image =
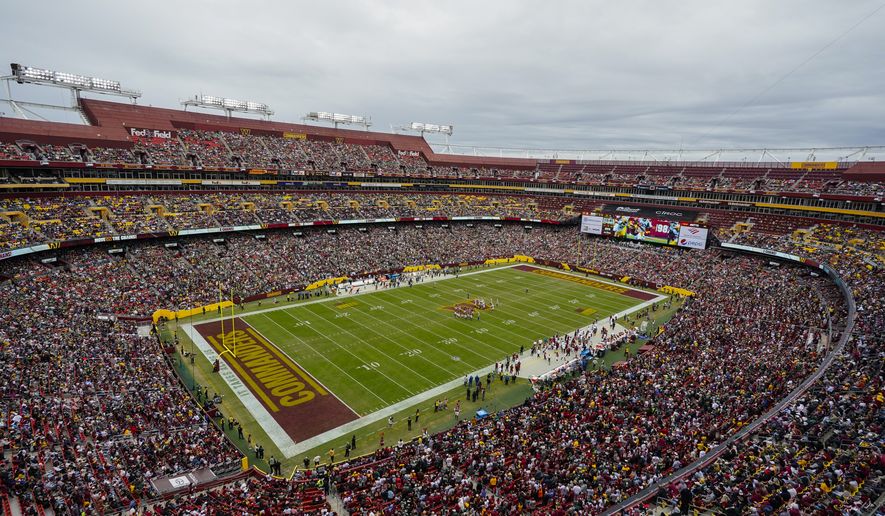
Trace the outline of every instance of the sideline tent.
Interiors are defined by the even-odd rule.
[[[481,409],[476,412],[476,418],[478,419],[482,419],[488,416],[489,414],[486,410],[482,409]]]

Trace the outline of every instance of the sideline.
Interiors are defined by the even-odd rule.
[[[293,302],[285,303],[266,308],[248,311],[244,311],[236,314],[236,318],[244,318],[265,313],[297,307],[326,302],[330,302],[337,299],[359,296],[390,290],[395,287],[389,287],[382,289],[369,289],[356,293],[338,293],[334,295],[318,297],[317,299],[301,302]],[[450,274],[425,279],[419,284],[423,284],[472,275],[497,271],[512,268],[520,264],[513,264],[501,267],[496,267],[460,274],[457,276]],[[226,316],[222,315],[223,316],[199,321],[199,324],[216,322],[222,320],[229,320],[231,316]]]
[[[318,303],[329,302],[336,299],[358,296],[389,290],[394,287],[389,287],[382,290],[367,290],[356,293],[341,293],[329,296],[324,296],[308,301],[283,303],[271,307],[254,310],[250,310],[236,313],[235,317],[244,318],[265,313]],[[462,277],[499,271],[525,265],[525,263],[514,263],[502,266],[494,266],[490,268],[464,273],[457,275],[449,274],[425,279],[419,284],[424,284]],[[595,281],[613,286],[630,290],[636,290],[648,292],[658,292],[653,289],[615,282],[597,275],[588,273]],[[541,269],[551,270],[581,278],[587,278],[583,273],[576,273],[549,266],[530,262],[529,266]],[[196,324],[212,323],[222,320],[229,320],[231,316],[222,316],[209,319],[200,319]],[[658,294],[660,300],[668,295]]]
[[[219,360],[219,373],[221,377],[255,420],[263,429],[271,440],[286,458],[294,456],[295,441],[290,436],[260,402],[237,374],[232,369],[225,360]],[[189,323],[181,326],[181,330],[190,331],[186,334],[193,341],[195,345],[211,363],[219,358],[218,353],[213,349],[199,332]]]
[[[242,381],[224,361],[220,361],[222,378],[272,440],[286,460],[324,443],[337,439],[417,404],[431,399],[460,386],[464,380],[457,378],[422,392],[317,435],[296,443],[269,413]],[[358,293],[345,293],[299,303],[292,303],[241,313],[237,317],[247,317],[291,308],[380,292],[381,290],[368,289]],[[218,355],[195,329],[193,323],[186,323],[179,326],[211,363]],[[520,378],[527,378],[548,372],[561,365],[562,361],[554,361],[549,364],[543,361],[521,371]],[[643,309],[657,302],[667,299],[668,295],[658,293],[656,297],[612,315],[616,319]],[[508,265],[459,274],[458,278],[508,269],[526,264],[516,263]],[[597,281],[616,287],[647,291],[654,291],[611,281],[589,273]],[[553,270],[582,279],[588,275],[537,264],[529,264],[537,268]],[[453,279],[457,276],[451,274],[425,279],[421,284]],[[493,364],[469,374],[483,376],[494,370]],[[219,321],[226,318],[222,316],[194,323],[201,325]],[[573,335],[592,326],[588,325],[566,334]],[[616,324],[616,332],[625,330],[621,324]],[[593,339],[602,339],[601,334]]]
[[[414,405],[427,401],[456,388],[463,384],[463,379],[457,378],[450,381],[369,414],[300,442],[295,445],[296,454],[305,452],[319,445],[342,437],[371,424],[384,419]],[[552,371],[574,357],[564,357],[558,361],[554,360],[549,364],[541,359],[539,364],[534,364],[530,367],[523,368],[519,377],[525,379]],[[667,295],[659,295],[658,297],[612,315],[617,319],[641,309],[661,300],[666,299]],[[490,365],[467,375],[483,376],[494,370],[494,366]],[[626,330],[619,322],[615,327],[615,332]],[[591,342],[602,340],[602,335],[591,338]],[[521,357],[522,361],[532,357]],[[567,335],[574,335],[574,331]]]

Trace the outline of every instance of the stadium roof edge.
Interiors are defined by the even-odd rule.
[[[127,128],[156,129],[164,130],[193,129],[236,132],[247,131],[285,133],[298,133],[329,138],[343,138],[344,142],[388,144],[396,151],[420,152],[432,166],[469,166],[532,169],[539,163],[568,164],[579,162],[628,162],[632,164],[655,166],[678,165],[682,162],[703,164],[707,166],[734,166],[761,167],[771,165],[775,160],[754,162],[724,159],[725,153],[738,151],[755,152],[761,157],[765,157],[766,149],[724,149],[712,152],[709,160],[686,156],[683,160],[675,162],[654,154],[659,151],[563,151],[545,150],[480,148],[451,145],[436,151],[422,136],[326,127],[219,115],[93,99],[81,99],[81,109],[92,125],[26,120],[0,116],[0,140],[31,139],[40,143],[55,143],[74,142],[97,146],[127,146],[131,141]],[[853,159],[840,159],[842,169],[852,164],[869,164],[860,161],[871,148],[876,155],[885,152],[885,146],[860,146],[828,149]],[[857,170],[858,178],[868,179],[885,173],[880,167],[865,166]],[[803,161],[815,161],[814,154],[817,149],[778,149],[782,151],[811,151],[811,158]],[[623,159],[623,153],[627,153],[628,159]],[[639,158],[631,158],[629,152]]]
[[[348,142],[390,144],[394,150],[419,152],[433,165],[477,165],[534,168],[537,160],[517,158],[476,157],[455,155],[437,154],[422,136],[396,134],[350,129],[340,129],[296,123],[292,123],[233,117],[174,109],[149,107],[101,100],[83,99],[83,108],[91,122],[96,125],[120,127],[124,138],[128,138],[123,127],[134,127],[171,130],[182,129],[224,130],[237,132],[243,130],[289,132],[344,139]]]

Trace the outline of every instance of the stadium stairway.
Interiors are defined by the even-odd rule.
[[[343,502],[336,492],[334,490],[326,496],[326,500],[329,505],[334,513],[340,515],[350,515],[349,511],[345,507]]]
[[[2,507],[2,514],[5,516],[21,516],[23,512],[17,498],[15,497],[10,497],[9,495],[4,493],[0,498],[0,507]]]

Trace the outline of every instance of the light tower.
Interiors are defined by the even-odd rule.
[[[372,123],[370,117],[358,115],[349,115],[327,112],[308,112],[302,119],[305,121],[332,123],[337,130],[339,124],[359,125],[364,127],[367,132]]]
[[[188,107],[196,107],[200,108],[221,110],[225,112],[229,120],[233,112],[252,113],[261,115],[264,119],[268,120],[274,113],[267,104],[251,101],[245,101],[208,95],[199,94],[194,96],[195,97],[181,102],[186,112]]]
[[[445,125],[435,124],[420,122],[411,122],[409,125],[400,127],[398,128],[406,131],[419,132],[423,138],[425,133],[439,133],[445,135],[445,147],[444,152],[450,152],[449,138],[453,133],[453,125],[449,124]]]
[[[126,97],[134,104],[141,95],[140,91],[123,88],[118,81],[28,66],[12,63],[10,75],[0,77],[6,84],[7,97],[0,100],[9,104],[19,117],[29,120],[31,116],[43,120],[48,120],[30,108],[52,109],[75,112],[79,114],[84,123],[90,124],[80,107],[81,93],[85,92]],[[13,98],[11,85],[13,81],[19,84],[32,84],[66,89],[70,91],[72,100],[70,105],[59,105],[18,100]]]

